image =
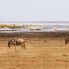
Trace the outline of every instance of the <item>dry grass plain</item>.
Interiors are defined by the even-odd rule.
[[[69,44],[67,45],[65,45],[64,40],[63,38],[24,38],[26,41],[26,50],[25,50],[19,46],[16,48],[16,51],[14,46],[10,47],[12,48],[8,48],[7,43],[8,43],[7,38],[1,38],[0,36],[0,69],[69,69]]]

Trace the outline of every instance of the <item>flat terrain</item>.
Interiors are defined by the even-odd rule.
[[[14,46],[13,46],[10,48],[9,49],[7,44],[9,39],[12,39],[8,37],[0,37],[0,69],[69,69],[69,44],[67,45],[65,45],[64,38],[46,38],[42,37],[44,38],[39,38],[35,37],[34,39],[34,37],[30,38],[26,37],[25,38],[23,37],[26,41],[26,51],[25,49],[20,47],[21,46],[17,46],[16,50]]]

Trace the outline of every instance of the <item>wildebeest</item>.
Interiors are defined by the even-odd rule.
[[[8,41],[8,47],[11,47],[9,46],[14,45],[16,48],[17,45],[21,45],[21,47],[22,47],[26,50],[25,44],[25,40],[24,39],[15,37],[15,38],[12,39]]]
[[[67,44],[69,41],[69,39],[67,37],[65,40],[65,44]]]

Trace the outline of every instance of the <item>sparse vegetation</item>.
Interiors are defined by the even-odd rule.
[[[18,26],[14,24],[15,25],[6,25],[0,24],[0,28],[5,28],[3,27],[10,28],[21,28],[23,26]]]

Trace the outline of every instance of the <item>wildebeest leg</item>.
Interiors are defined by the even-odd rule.
[[[66,46],[67,44],[67,42],[65,41]]]
[[[25,47],[24,48],[26,51],[25,43],[26,42],[23,42],[21,47]]]
[[[66,38],[65,43],[67,46],[68,41]]]
[[[12,44],[14,47],[16,51],[16,42],[12,43]]]
[[[8,44],[9,49],[11,44],[9,41]]]

